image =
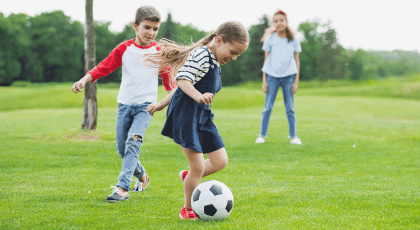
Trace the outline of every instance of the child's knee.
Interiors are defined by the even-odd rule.
[[[221,169],[225,168],[228,162],[228,159],[227,154],[225,157],[221,159],[220,164]]]
[[[126,140],[126,145],[134,144],[137,145],[141,145],[143,143],[143,139],[141,135],[136,135],[138,134],[132,136],[128,136],[130,137]]]
[[[205,165],[204,164],[196,163],[197,164],[190,165],[190,171],[191,171],[195,173],[200,174],[200,175],[203,174],[205,169]]]
[[[217,160],[212,164],[215,166],[216,166],[217,171],[221,170],[226,167],[226,166],[228,162],[228,158],[226,154],[222,154],[224,155],[219,156]]]

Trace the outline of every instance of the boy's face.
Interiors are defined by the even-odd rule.
[[[146,46],[150,45],[157,35],[160,24],[160,22],[151,21],[147,20],[144,20],[138,25],[133,22],[132,26],[136,33],[136,37],[135,42],[138,45],[142,46]]]
[[[216,47],[215,54],[214,54],[218,62],[222,65],[226,64],[227,62],[232,60],[236,60],[238,56],[244,52],[247,48],[248,47],[248,43],[241,43],[233,41],[231,42],[233,43],[225,42],[223,41],[222,37],[217,37],[216,40]]]

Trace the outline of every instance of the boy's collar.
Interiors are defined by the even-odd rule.
[[[147,49],[157,45],[158,44],[157,42],[153,40],[150,44],[146,46],[142,46],[138,45],[135,41],[135,38],[132,40],[134,45],[139,48],[143,49]]]

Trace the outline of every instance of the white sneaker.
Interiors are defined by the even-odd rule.
[[[144,180],[146,181],[142,181],[137,178],[136,177],[135,181],[136,182],[132,190],[134,192],[139,192],[144,191],[147,186],[149,185],[150,181],[150,180],[147,173],[146,172]]]
[[[259,144],[260,143],[264,143],[265,142],[265,138],[259,136],[256,140],[255,143]]]
[[[302,143],[300,139],[301,138],[296,138],[298,137],[290,139],[290,143],[293,144],[302,145]]]

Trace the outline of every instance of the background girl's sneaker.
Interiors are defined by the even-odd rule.
[[[116,188],[115,186],[115,188],[110,196],[109,195],[106,199],[107,202],[112,203],[117,202],[122,200],[126,200],[130,198],[129,194],[127,192],[125,196],[121,196],[117,193],[120,193],[121,195],[122,192],[120,188]],[[114,187],[113,185],[112,187]]]
[[[189,171],[187,170],[182,170],[181,172],[180,170],[179,176],[182,182],[184,183],[185,179],[185,178],[187,175]]]
[[[256,144],[260,143],[264,143],[265,142],[265,138],[259,136],[256,140],[255,143],[258,143]]]
[[[194,212],[192,208],[188,209],[184,206],[183,206],[180,211],[179,215],[180,219],[197,220],[198,218]]]
[[[296,137],[297,138],[292,138],[290,141],[291,144],[294,144],[301,145],[302,143],[300,139]]]
[[[143,191],[147,187],[150,182],[150,180],[147,173],[146,173],[143,179],[145,180],[143,181],[144,180],[139,180],[137,177],[135,181],[136,182],[132,190],[134,192],[139,192]]]

